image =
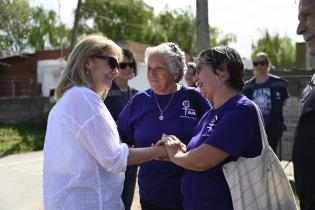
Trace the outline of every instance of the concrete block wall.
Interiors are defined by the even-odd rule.
[[[0,98],[0,124],[13,124],[25,122],[42,122],[46,121],[47,113],[50,109],[49,98],[47,97],[17,97],[13,98],[7,97],[9,98]]]
[[[0,98],[0,124],[12,124],[24,122],[43,122],[47,120],[48,113],[51,107],[51,103],[49,103],[49,98],[45,97],[23,97],[19,98]],[[302,107],[302,103],[297,98],[292,96],[287,101],[284,108],[284,115],[285,123],[287,127],[287,131],[284,131],[278,151],[278,157],[283,160],[291,160],[292,156],[292,150],[294,133]]]

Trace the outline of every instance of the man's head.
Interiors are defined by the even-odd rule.
[[[299,12],[298,16],[299,22],[297,29],[297,34],[302,35],[309,48],[309,54],[315,56],[315,1],[313,0],[300,0],[299,5]]]

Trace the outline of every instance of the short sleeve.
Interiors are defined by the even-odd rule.
[[[290,95],[289,96],[288,85],[285,85],[287,86],[283,88],[283,100],[284,100],[288,99]]]
[[[132,125],[132,119],[133,113],[132,115],[134,104],[134,96],[127,104],[123,110],[120,114],[117,120],[117,127],[120,137],[122,140],[122,141],[126,143],[130,146],[134,145],[135,140],[134,137],[134,129]]]
[[[260,154],[262,142],[261,141],[259,128],[258,119],[256,112],[253,108],[242,106],[238,106],[238,107],[226,112],[221,118],[214,128],[210,136],[206,139],[205,143],[209,144],[226,152],[233,156],[236,160],[240,156],[248,157],[255,156]]]

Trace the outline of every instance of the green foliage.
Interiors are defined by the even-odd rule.
[[[221,34],[223,33],[219,28],[215,27],[210,27],[210,45],[211,47],[222,46],[226,46],[236,41],[236,36],[234,34],[230,33],[226,34]]]
[[[177,43],[185,52],[195,53],[199,52],[198,48],[196,28],[196,19],[190,9],[184,10],[180,9],[174,10],[165,9],[161,14],[155,15],[151,7],[149,7],[141,0],[122,0],[118,1],[102,0],[86,0],[82,5],[81,17],[79,25],[79,33],[82,35],[94,32],[100,32],[116,41],[129,39],[139,42],[155,45],[160,43],[169,41]],[[234,41],[235,41],[235,36],[231,34],[222,35],[222,31],[212,26],[210,29],[211,42],[211,46],[226,45]]]
[[[44,49],[48,42],[52,47],[60,47],[60,42],[64,46],[68,47],[68,45],[70,38],[70,30],[65,27],[67,26],[63,25],[58,26],[56,13],[53,10],[47,11],[40,7],[31,8],[32,14],[32,24],[29,36],[29,44],[36,50],[40,50]]]
[[[43,147],[45,135],[45,129],[43,125],[37,124],[19,124],[17,125],[0,125],[0,157],[11,154],[24,152],[41,150]]]
[[[291,39],[287,36],[285,36],[281,37],[277,32],[275,35],[271,35],[268,31],[269,30],[260,30],[262,37],[258,39],[255,43],[252,43],[252,58],[254,58],[255,54],[259,52],[263,52],[267,53],[271,61],[272,65],[274,65],[276,69],[277,68],[289,68],[294,66],[295,58],[295,48],[293,44]]]
[[[86,0],[82,2],[78,32],[78,38],[87,34],[100,32],[116,41],[125,40],[133,40],[142,43],[148,43],[154,45],[169,41],[177,43],[185,52],[198,53],[198,46],[196,28],[196,20],[190,8],[185,10],[180,9],[176,10],[170,10],[166,8],[161,14],[155,15],[152,8],[147,5],[141,0],[122,0],[118,1],[104,0]],[[17,52],[33,49],[40,50],[50,47],[54,48],[59,47],[61,42],[64,47],[69,47],[70,31],[65,25],[58,26],[57,17],[55,11],[47,11],[40,7],[29,7],[29,0],[0,0],[0,8],[2,12],[0,14],[0,50],[5,50]],[[226,45],[235,40],[235,36],[231,34],[223,34],[217,27],[210,27],[211,46]]]
[[[189,52],[197,52],[198,50],[195,19],[193,16],[191,11],[187,11],[179,9],[177,10],[166,10],[156,17],[156,22],[159,29],[155,32],[162,35],[162,39],[158,42],[153,44],[156,44],[167,41],[171,41],[177,43],[184,51]]]
[[[53,11],[46,11],[40,7],[31,8],[28,0],[0,0],[0,46],[0,50],[6,50],[16,52],[20,52],[29,49],[41,50],[48,46],[55,47],[60,46],[60,41],[59,36],[64,37],[60,40],[63,44],[68,43],[70,33],[68,29],[66,29],[65,25],[58,26],[57,22],[56,13]]]
[[[133,40],[141,42],[146,42],[149,36],[151,36],[148,29],[150,28],[150,23],[148,19],[153,16],[153,12],[151,8],[145,5],[142,0],[122,0],[118,1],[100,0],[87,0],[82,3],[81,17],[79,24],[79,32],[82,34],[86,34],[96,32],[101,32],[107,36],[114,40],[127,40],[125,39]]]

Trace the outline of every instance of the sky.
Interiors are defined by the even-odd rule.
[[[232,33],[236,35],[237,41],[230,45],[239,51],[242,57],[250,57],[252,43],[258,40],[262,36],[258,29],[266,29],[273,34],[278,33],[282,36],[287,35],[295,42],[303,42],[303,37],[296,35],[296,27],[298,23],[297,15],[298,5],[298,0],[208,0],[209,25],[217,27],[224,33]],[[59,11],[58,0],[29,0],[32,6],[41,5],[46,9],[54,9],[60,16],[61,22],[66,24],[70,27],[72,27],[74,19],[74,10],[77,4],[77,0],[68,0],[64,1],[60,0],[60,14]],[[196,0],[144,0],[145,3],[154,8],[154,12],[158,14],[160,12],[167,6],[170,9],[176,9],[181,8],[186,9],[190,7],[194,14],[196,13]]]

